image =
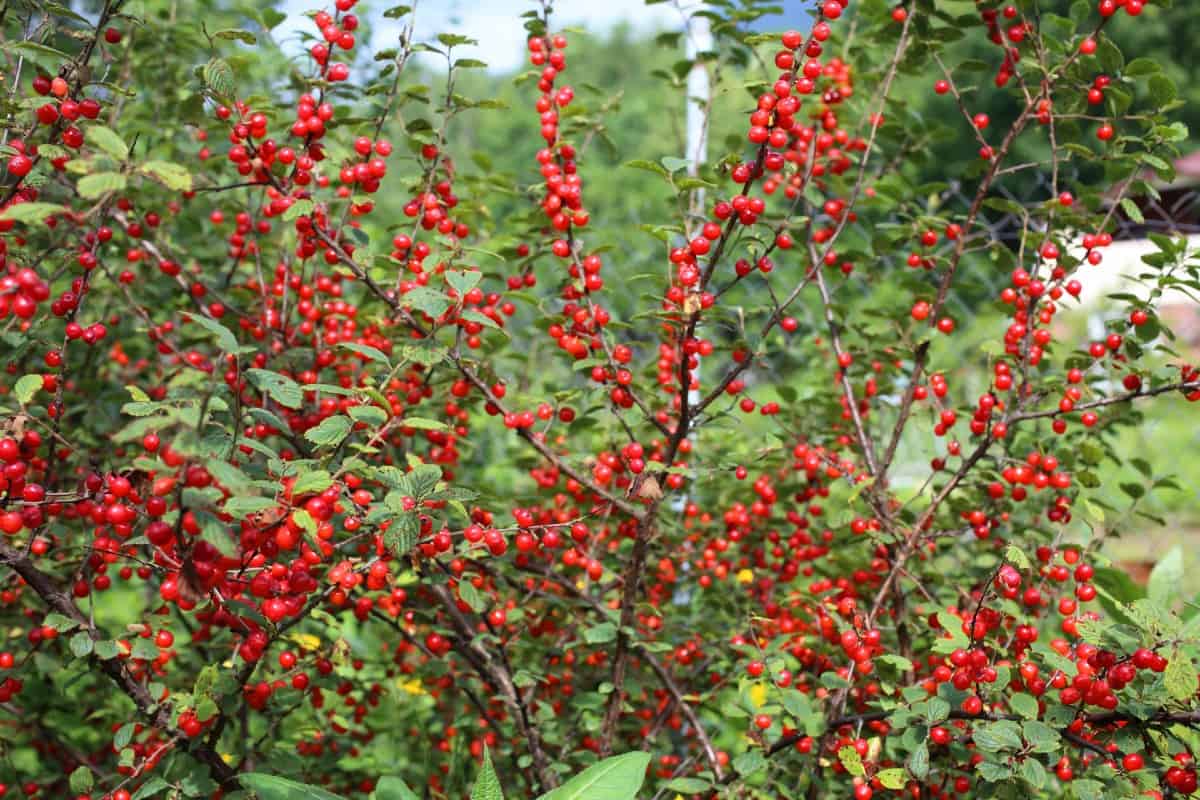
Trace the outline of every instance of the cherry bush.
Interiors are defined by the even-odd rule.
[[[1197,791],[1199,615],[1182,600],[1183,553],[1166,553],[1143,588],[1106,560],[1103,541],[1153,523],[1146,498],[1177,489],[1168,461],[1126,446],[1151,402],[1185,415],[1200,396],[1200,378],[1156,313],[1166,291],[1200,291],[1200,268],[1182,240],[1157,235],[1131,290],[1108,299],[1103,334],[1088,340],[1068,312],[1104,263],[1119,218],[1136,220],[1189,134],[1170,114],[1180,104],[1154,53],[1121,53],[1121,37],[1161,0],[823,0],[806,32],[749,33],[769,6],[756,0],[709,2],[714,47],[661,74],[664,116],[699,106],[714,145],[709,161],[623,152],[617,180],[653,181],[645,218],[598,212],[588,168],[622,112],[573,60],[549,0],[531,4],[520,109],[477,94],[463,35],[415,38],[417,9],[313,8],[302,21],[305,52],[289,58],[271,34],[286,18],[270,6],[107,0],[82,14],[47,0],[5,3],[0,247],[0,797],[53,798],[580,798],[1105,798],[1186,796]],[[524,120],[509,148],[528,166],[512,183],[469,152],[469,133],[502,113]],[[925,163],[926,144],[952,136],[978,143],[970,163]],[[400,34],[394,47],[362,55],[371,19]],[[1005,188],[1034,174],[1047,189],[1025,202]],[[687,97],[690,70],[711,72],[711,97]],[[1100,466],[1127,464],[1140,479],[1109,486]],[[934,94],[940,119],[909,111],[915,92]],[[990,234],[997,217],[1016,219],[1021,236],[1004,242]],[[962,43],[983,41],[991,59],[965,58]]]

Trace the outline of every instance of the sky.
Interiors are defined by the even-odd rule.
[[[539,0],[415,0],[404,0],[405,5],[416,5],[416,40],[431,42],[437,33],[452,32],[476,39],[479,45],[456,47],[455,56],[483,60],[493,72],[512,73],[526,66],[526,34],[520,13],[541,7]],[[702,0],[670,0],[649,5],[643,0],[554,0],[552,22],[553,28],[579,27],[601,34],[619,23],[627,23],[640,31],[681,30],[687,12],[703,5]],[[294,32],[302,29],[315,34],[312,22],[302,13],[314,7],[313,0],[281,0],[280,6],[289,17],[274,33],[290,52],[299,51],[303,46]],[[380,13],[401,0],[373,0],[365,14],[376,28],[369,49],[376,51],[393,46],[406,20],[382,19]],[[782,30],[787,27],[802,27],[806,18],[800,0],[777,0],[787,14],[762,18],[756,27],[761,30]]]
[[[541,7],[532,0],[417,0],[416,40],[429,42],[437,33],[452,32],[468,36],[480,42],[477,46],[455,47],[455,56],[481,59],[495,72],[511,72],[523,67],[527,51],[525,45],[527,35],[522,26],[521,12]],[[606,31],[622,21],[642,30],[680,29],[683,17],[672,1],[646,7],[644,0],[555,0],[552,20],[556,28],[579,26],[595,32]],[[298,47],[293,31],[305,26],[312,33],[312,22],[301,13],[312,6],[311,0],[288,0],[282,5],[290,17],[274,33],[291,47]],[[405,20],[388,20],[372,17],[377,30],[371,44],[372,50],[393,46]],[[393,3],[375,1],[373,8],[384,9]],[[685,0],[683,6],[695,6],[694,0]]]

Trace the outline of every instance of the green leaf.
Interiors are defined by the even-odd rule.
[[[226,353],[236,354],[239,350],[240,346],[235,336],[229,329],[219,322],[210,318],[189,312],[184,312],[184,316],[191,322],[203,328],[215,337],[219,348]]]
[[[171,788],[171,785],[161,778],[157,776],[153,776],[144,782],[132,796],[131,800],[145,800],[163,791]]]
[[[269,7],[263,9],[259,12],[260,16],[260,22],[265,30],[270,31],[286,20],[287,16],[283,13]]]
[[[91,792],[93,785],[94,777],[91,769],[85,766],[80,766],[71,773],[69,779],[69,787],[72,792],[78,794],[86,794]]]
[[[645,752],[635,751],[603,760],[589,767],[559,787],[541,796],[538,800],[634,800],[643,783],[651,755]]]
[[[319,446],[335,446],[347,437],[353,427],[353,422],[348,416],[339,414],[328,417],[323,420],[316,426],[305,431],[305,438]]]
[[[443,293],[425,286],[419,286],[404,294],[402,300],[404,305],[416,311],[420,311],[435,319],[443,315],[452,303]]]
[[[1169,104],[1177,98],[1178,94],[1177,89],[1173,81],[1164,74],[1159,73],[1151,76],[1148,83],[1150,94],[1153,101],[1160,108]]]
[[[463,601],[469,606],[474,613],[480,613],[486,608],[487,602],[481,592],[468,580],[460,582],[458,587],[459,595]]]
[[[28,202],[26,203],[15,203],[7,208],[0,212],[0,219],[11,220],[28,224],[42,222],[47,218],[67,211],[66,207],[59,204],[40,202]]]
[[[1009,706],[1013,711],[1026,719],[1032,720],[1037,718],[1039,709],[1038,702],[1033,696],[1025,693],[1016,693],[1009,698]]]
[[[1126,197],[1121,199],[1121,206],[1130,220],[1136,223],[1141,224],[1146,221],[1139,206],[1130,198]]]
[[[373,800],[419,800],[418,796],[400,778],[392,776],[386,776],[381,778],[376,786],[373,796]]]
[[[42,624],[51,628],[60,633],[73,629],[79,625],[76,621],[64,615],[54,612],[46,615],[43,620]]]
[[[974,730],[972,737],[977,747],[981,750],[996,752],[1004,750],[1019,750],[1022,746],[1020,729],[1015,722],[1006,720],[987,724],[980,724]]]
[[[225,502],[224,511],[236,519],[241,519],[256,513],[277,507],[279,503],[272,499],[260,497],[233,497]]]
[[[333,484],[333,478],[327,470],[314,470],[301,473],[292,489],[293,497],[322,492]]]
[[[1176,544],[1155,566],[1151,572],[1148,583],[1148,596],[1150,600],[1164,608],[1169,608],[1172,604],[1173,600],[1179,596],[1184,572],[1183,552],[1180,546]]]
[[[402,419],[402,426],[418,430],[430,430],[439,431],[448,430],[448,425],[439,421],[416,417]]]
[[[339,343],[340,347],[351,351],[372,361],[376,361],[386,365],[390,366],[390,360],[386,354],[377,348],[371,346],[348,342]]]
[[[1015,545],[1010,545],[1006,548],[1005,555],[1005,560],[1017,567],[1021,569],[1031,569],[1031,564],[1025,552],[1020,548]]]
[[[262,773],[247,773],[237,777],[243,787],[255,791],[261,800],[344,800],[338,796],[317,787]]]
[[[904,788],[907,781],[907,774],[904,769],[896,768],[890,768],[878,772],[876,776],[885,788],[896,790]]]
[[[94,642],[94,652],[97,657],[103,660],[110,660],[119,656],[120,651],[116,642],[109,640],[102,640]]]
[[[854,777],[865,777],[866,771],[861,759],[861,756],[855,748],[850,746],[844,746],[838,750],[838,758],[847,773]]]
[[[205,84],[218,96],[229,97],[233,95],[235,90],[234,78],[232,69],[226,61],[218,58],[213,58],[204,67],[202,73]]]
[[[28,404],[36,394],[42,387],[44,382],[42,375],[30,374],[21,377],[16,383],[13,389],[13,393],[21,405]]]
[[[667,169],[660,164],[653,161],[638,159],[627,162],[623,166],[630,168],[640,169],[656,173],[667,178],[670,174]]]
[[[94,646],[91,636],[86,631],[80,631],[69,639],[69,647],[72,653],[78,658],[85,658],[93,652]]]
[[[1026,758],[1022,763],[1020,769],[1020,774],[1023,779],[1029,783],[1036,789],[1042,789],[1045,784],[1047,776],[1044,765],[1037,758]]]
[[[12,52],[16,55],[22,56],[40,66],[49,73],[56,74],[65,62],[72,60],[68,54],[48,46],[32,41],[5,42],[5,49]]]
[[[192,176],[186,168],[176,163],[158,160],[153,160],[147,162],[140,167],[141,172],[157,180],[169,189],[177,191],[191,191],[193,184]]]
[[[382,426],[388,419],[387,412],[376,406],[367,406],[353,406],[346,410],[349,415],[355,422],[363,422],[374,427]]]
[[[86,131],[86,140],[120,162],[128,158],[129,152],[128,146],[119,134],[104,125],[90,125]]]
[[[1171,697],[1177,700],[1188,700],[1193,698],[1196,693],[1199,680],[1196,667],[1191,658],[1185,653],[1177,648],[1171,656],[1164,674],[1164,685]]]
[[[668,172],[673,173],[687,167],[690,163],[688,159],[669,156],[665,156],[659,161]]]
[[[470,37],[458,34],[444,33],[439,33],[436,38],[439,42],[447,47],[451,47],[463,45],[477,45],[478,41]]]
[[[919,780],[924,779],[929,771],[929,754],[926,742],[921,742],[913,752],[908,759],[907,766],[912,775]]]
[[[394,519],[384,535],[384,544],[398,557],[402,557],[412,550],[416,546],[420,533],[420,524],[416,513],[407,513]]]
[[[470,795],[470,800],[503,800],[503,794],[500,783],[495,771],[488,751],[485,746],[482,767]]]
[[[121,726],[114,735],[113,744],[118,750],[123,749],[129,744],[136,729],[136,724],[131,722]]]
[[[243,29],[223,29],[212,34],[214,37],[227,40],[237,40],[249,45],[253,45],[257,43],[257,37],[252,33]]]
[[[1061,741],[1061,735],[1054,729],[1042,722],[1033,720],[1022,722],[1021,729],[1025,741],[1030,745],[1034,752],[1043,753],[1050,753],[1055,751],[1059,748]]]
[[[301,198],[294,201],[285,211],[282,216],[284,221],[292,221],[302,216],[308,215],[314,210],[315,206],[314,202],[310,199],[306,198]]]
[[[601,644],[613,641],[617,638],[617,628],[615,624],[611,622],[603,622],[588,628],[583,633],[585,641],[589,644]]]
[[[275,372],[261,369],[247,369],[246,374],[250,381],[277,403],[281,406],[292,409],[299,409],[303,403],[303,392],[300,386],[290,378]]]
[[[461,296],[466,294],[480,282],[482,275],[479,271],[471,270],[464,271],[452,270],[448,270],[445,274],[446,280],[455,291]]]
[[[101,172],[83,176],[77,183],[77,189],[81,197],[88,199],[98,198],[107,193],[124,190],[128,184],[125,175],[114,172]]]

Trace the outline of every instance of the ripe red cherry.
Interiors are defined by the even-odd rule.
[[[11,157],[8,163],[7,170],[13,175],[18,178],[26,176],[32,170],[33,164],[32,160],[28,157],[22,154],[18,154]]]

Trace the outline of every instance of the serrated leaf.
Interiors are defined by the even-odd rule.
[[[28,404],[45,383],[41,375],[31,374],[22,376],[16,383],[13,389],[13,394],[21,405]]]
[[[470,800],[503,800],[503,794],[499,780],[492,763],[488,749],[485,746],[482,766],[471,793]]]
[[[877,773],[876,777],[885,788],[896,790],[904,788],[907,781],[907,774],[904,769],[896,768],[888,768]]]
[[[314,202],[310,199],[302,198],[293,201],[291,205],[285,210],[282,216],[283,220],[288,221],[292,221],[298,218],[312,213],[315,207]]]
[[[94,642],[94,654],[99,658],[103,660],[110,660],[119,656],[120,651],[119,647],[115,641],[107,640],[102,640]]]
[[[257,37],[252,33],[243,29],[224,29],[211,34],[216,38],[227,40],[237,40],[249,45],[253,45],[257,43]]]
[[[243,787],[255,791],[261,800],[343,800],[343,798],[317,787],[262,773],[247,773],[238,776],[238,780]]]
[[[72,629],[78,627],[79,623],[69,617],[55,612],[46,615],[42,622],[43,625],[53,628],[57,632],[61,633]]]
[[[354,406],[347,409],[348,415],[356,422],[362,422],[374,427],[382,426],[388,418],[387,412],[376,406],[367,406]]]
[[[912,775],[919,780],[924,779],[929,771],[929,754],[927,744],[922,741],[913,752],[908,759],[907,766]]]
[[[90,793],[93,787],[94,780],[94,776],[90,768],[84,766],[80,766],[71,773],[69,779],[69,785],[71,792],[78,794],[85,794]]]
[[[288,377],[272,371],[254,368],[246,370],[246,375],[250,381],[273,400],[281,406],[292,409],[299,409],[303,403],[303,392],[300,386],[295,381]]]
[[[1019,750],[1022,746],[1020,728],[1013,722],[1004,720],[997,722],[977,725],[972,734],[972,738],[979,749],[994,752],[1006,750]]]
[[[1193,698],[1196,693],[1199,679],[1195,665],[1189,656],[1177,648],[1172,654],[1168,662],[1164,675],[1164,685],[1171,697],[1177,700],[1188,700]]]
[[[1031,695],[1024,693],[1016,693],[1009,698],[1009,705],[1012,710],[1019,715],[1029,720],[1036,719],[1038,715],[1039,707],[1037,699]]]
[[[171,785],[161,778],[157,776],[152,776],[144,782],[132,796],[131,800],[145,800],[152,797],[157,794],[171,788]]]
[[[352,429],[353,423],[349,416],[339,414],[328,417],[323,420],[316,426],[305,432],[304,437],[318,446],[335,446],[347,437]]]
[[[1121,206],[1130,220],[1138,224],[1145,223],[1145,218],[1139,206],[1130,198],[1126,197],[1121,199]]]
[[[135,723],[130,722],[123,725],[114,733],[113,746],[119,750],[124,749],[131,741],[136,728]]]
[[[407,417],[402,420],[402,426],[418,430],[428,430],[441,431],[448,430],[448,425],[440,421],[417,417]]]
[[[481,613],[487,606],[487,601],[479,590],[469,581],[461,581],[458,587],[459,595],[465,604],[466,603],[474,613]]]
[[[292,489],[293,497],[322,492],[332,486],[333,480],[329,472],[324,470],[303,471],[296,480]]]
[[[86,130],[86,140],[117,160],[122,161],[128,158],[129,152],[128,146],[120,135],[111,129],[103,125],[91,125]]]
[[[69,55],[61,51],[37,42],[25,40],[26,41],[5,42],[5,49],[16,55],[22,56],[36,64],[51,74],[56,74],[63,64],[71,60]]]
[[[208,317],[184,311],[184,316],[191,322],[204,329],[215,337],[219,348],[226,353],[236,354],[240,346],[235,336],[229,329],[219,322]]]
[[[219,58],[212,58],[204,67],[202,73],[205,84],[217,95],[223,97],[231,97],[235,90],[234,78],[232,69],[227,62]]]
[[[93,652],[94,646],[93,640],[87,632],[83,631],[79,631],[69,639],[69,647],[72,653],[78,658],[83,658],[89,655]]]
[[[413,310],[423,312],[435,320],[448,310],[452,302],[443,293],[425,286],[418,286],[402,296],[402,303]]]
[[[1184,572],[1183,550],[1177,544],[1153,568],[1149,577],[1147,593],[1150,600],[1164,608],[1169,608],[1179,595]]]
[[[158,160],[152,160],[147,162],[140,167],[141,172],[157,180],[169,189],[176,191],[191,191],[193,184],[192,176],[186,168],[176,163]]]
[[[369,360],[374,361],[390,366],[390,360],[386,354],[377,348],[371,346],[348,342],[339,343],[340,347],[351,351]]]
[[[28,224],[43,222],[46,218],[68,211],[65,207],[59,204],[40,202],[28,202],[24,203],[15,203],[0,212],[0,219],[14,221]]]
[[[412,791],[404,781],[397,777],[391,776],[381,777],[376,787],[373,796],[373,800],[419,800],[418,796]]]
[[[398,557],[402,557],[411,551],[417,544],[420,533],[420,524],[416,513],[407,513],[394,519],[384,535],[384,544]]]
[[[602,644],[613,641],[617,638],[617,626],[611,622],[602,622],[585,629],[583,633],[585,641],[589,644]]]
[[[664,177],[669,177],[670,173],[660,163],[642,159],[636,159],[625,163],[624,167],[644,170],[649,171]]]
[[[77,189],[81,197],[88,199],[98,198],[107,193],[124,190],[127,185],[127,180],[124,174],[112,172],[103,172],[86,175],[77,182]]]
[[[250,515],[278,507],[278,503],[271,499],[260,497],[232,497],[225,502],[224,511],[236,519],[241,519]]]
[[[838,759],[848,774],[854,777],[860,777],[865,776],[866,772],[861,756],[855,748],[851,746],[844,746],[837,751]]]
[[[651,758],[649,753],[637,751],[609,758],[592,765],[557,788],[540,796],[537,800],[634,800],[644,781],[646,770]]]

